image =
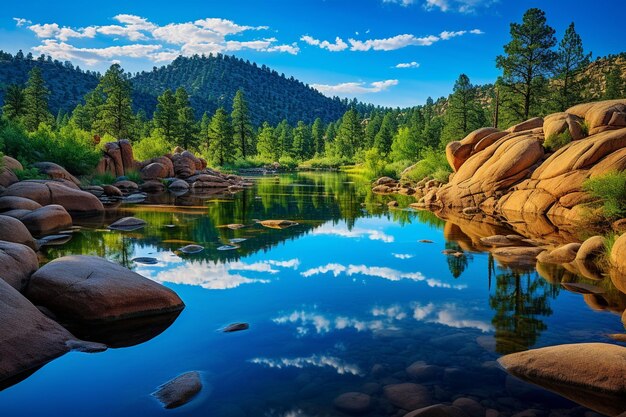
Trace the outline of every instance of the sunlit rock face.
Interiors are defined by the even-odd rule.
[[[586,179],[607,173],[626,169],[626,99],[592,103],[575,106],[563,113],[549,115],[545,119],[535,118],[512,127],[503,132],[488,128],[479,129],[460,141],[448,144],[446,151],[449,163],[455,172],[450,182],[423,202],[429,207],[445,210],[461,210],[467,207],[478,207],[484,212],[490,214],[500,213],[510,220],[519,220],[520,212],[548,217],[550,223],[559,225],[571,223],[580,217],[584,204],[590,201],[589,195],[583,191],[583,183]],[[573,140],[552,154],[542,146],[545,140],[558,134],[566,134]],[[584,122],[588,130],[588,137],[581,127]],[[550,230],[549,224],[544,227]]]
[[[614,345],[601,343],[587,343],[584,344],[561,345],[527,351],[504,356],[499,359],[500,364],[510,373],[523,379],[558,393],[572,400],[606,415],[615,416],[623,412],[626,408],[626,348]]]

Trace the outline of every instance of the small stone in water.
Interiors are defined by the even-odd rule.
[[[201,391],[202,387],[202,383],[200,378],[200,374],[196,371],[191,371],[181,375],[160,386],[157,391],[152,394],[155,397],[161,402],[166,409],[171,409],[179,407],[187,403]]]
[[[200,252],[204,250],[204,247],[200,246],[201,245],[190,244],[179,249],[180,252],[187,254],[195,254]]]
[[[223,245],[219,247],[216,249],[220,251],[233,250],[238,248],[238,246],[227,245]]]
[[[424,239],[417,241],[420,243],[435,243],[432,240]]]
[[[247,240],[246,238],[232,238],[234,239],[229,239],[229,242],[234,244],[239,243],[240,243]]]
[[[232,332],[241,331],[249,329],[249,324],[247,323],[234,323],[227,326],[223,329],[223,332]]]
[[[242,224],[227,224],[226,227],[233,230],[241,229],[242,228],[246,226]]]
[[[156,258],[150,257],[138,257],[132,259],[133,262],[138,263],[144,264],[153,265],[158,263],[158,260]]]
[[[168,224],[164,226],[167,228],[174,228],[177,226],[173,224]]]

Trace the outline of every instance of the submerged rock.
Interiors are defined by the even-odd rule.
[[[131,231],[136,230],[144,227],[148,223],[141,219],[133,217],[125,217],[116,221],[107,227],[112,230]]]
[[[294,226],[298,224],[297,222],[288,220],[262,220],[264,221],[259,221],[258,223],[265,227],[270,228],[278,229],[282,229]]]
[[[181,299],[171,290],[128,269],[102,258],[91,256],[72,255],[58,258],[45,265],[32,275],[26,294],[34,303],[44,306],[61,318],[85,322],[111,320],[160,314],[182,310],[184,305]]]
[[[249,328],[249,324],[247,323],[234,323],[227,326],[223,329],[223,332],[235,332],[239,331],[248,330]]]
[[[412,383],[399,383],[385,386],[383,390],[385,396],[390,403],[399,408],[410,411],[425,407],[432,403],[432,395],[428,389],[424,386]]]
[[[171,409],[179,407],[191,401],[202,389],[202,383],[199,372],[195,371],[191,371],[178,376],[175,378],[160,386],[152,395],[160,401],[166,409]]]
[[[243,224],[229,224],[224,227],[226,227],[233,230],[237,230],[245,227],[245,225]]]
[[[179,251],[185,254],[195,254],[203,251],[205,247],[198,245],[194,244],[190,244],[183,247],[179,248]]]
[[[136,257],[138,258],[134,258],[130,261],[137,263],[149,265],[154,265],[158,263],[158,261],[156,258],[152,257]]]
[[[415,410],[404,415],[404,417],[468,417],[468,415],[462,410],[457,407],[440,404],[430,406],[426,407]]]
[[[372,401],[370,395],[358,392],[348,392],[338,396],[333,402],[334,407],[343,412],[354,415],[367,413],[371,409]]]
[[[234,250],[239,248],[239,246],[229,245],[222,245],[217,248],[218,251],[223,251]]]
[[[622,413],[626,408],[626,348],[620,346],[602,343],[583,343],[577,344],[561,345],[531,350],[512,354],[501,357],[498,361],[509,373],[524,380],[555,392],[571,400],[598,412],[612,416]]]

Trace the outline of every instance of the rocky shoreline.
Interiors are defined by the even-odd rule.
[[[581,296],[593,309],[609,309],[620,314],[626,329],[626,237],[622,220],[613,223],[612,230],[619,235],[608,253],[604,236],[581,237],[581,225],[594,200],[582,186],[587,179],[626,170],[626,99],[576,105],[565,112],[529,120],[503,131],[492,128],[483,128],[473,132],[463,139],[447,145],[446,154],[449,165],[454,171],[445,185],[429,178],[413,184],[384,177],[373,183],[373,191],[380,194],[400,194],[414,196],[417,201],[410,206],[416,209],[431,211],[446,221],[445,238],[459,243],[462,252],[489,251],[501,265],[522,271],[535,270],[545,279]],[[626,411],[626,348],[611,344],[561,345],[504,356],[500,360],[501,365],[514,375],[564,396],[606,415],[615,416]],[[571,137],[571,142],[552,153],[542,145],[547,138],[564,134]],[[571,281],[560,270],[572,275],[582,277],[594,284]],[[617,297],[606,294],[602,286],[606,283],[619,291]],[[616,342],[624,342],[626,335],[612,335]],[[451,415],[448,411],[436,415]]]

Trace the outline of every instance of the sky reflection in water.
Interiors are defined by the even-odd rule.
[[[504,352],[560,343],[607,340],[604,334],[624,332],[618,315],[590,310],[580,295],[563,291],[533,273],[520,273],[497,267],[493,271],[489,255],[476,252],[457,259],[440,253],[452,244],[444,239],[442,221],[422,213],[386,209],[388,197],[372,196],[366,183],[348,179],[342,174],[302,174],[260,179],[256,187],[225,201],[207,202],[205,215],[138,210],[131,213],[148,221],[147,229],[131,233],[82,230],[68,244],[48,250],[49,259],[69,253],[97,254],[129,266],[138,272],[175,290],[188,306],[167,330],[143,344],[92,355],[72,353],[54,361],[24,381],[0,392],[0,408],[6,416],[100,416],[167,415],[149,394],[155,387],[185,371],[199,370],[206,386],[198,399],[175,413],[181,415],[242,416],[292,416],[337,415],[331,401],[344,391],[361,390],[366,383],[403,382],[402,371],[414,361],[420,360],[464,373],[453,386],[445,380],[431,382],[444,387],[451,396],[484,388],[482,395],[493,401],[512,394],[503,392],[505,373],[483,368]],[[283,230],[265,228],[255,224],[254,219],[288,219],[300,224]],[[250,330],[228,335],[218,330],[232,322],[249,322]],[[197,255],[180,255],[175,250],[190,241],[206,247]],[[236,250],[217,251],[231,239],[245,239]],[[129,260],[142,256],[157,258],[156,265],[136,264]],[[248,226],[237,231],[218,226],[237,222]],[[396,412],[379,400],[375,413]],[[547,396],[539,406],[549,407],[555,396]],[[433,244],[417,242],[423,239],[433,240]]]

